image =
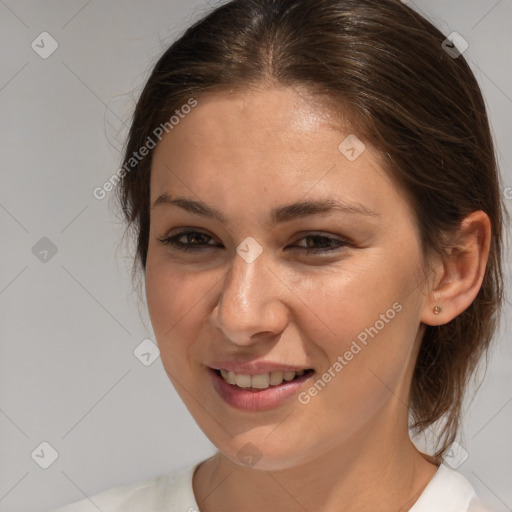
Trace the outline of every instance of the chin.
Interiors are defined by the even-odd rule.
[[[307,463],[308,459],[304,453],[300,453],[296,450],[299,443],[288,442],[286,446],[281,443],[278,447],[263,439],[252,439],[252,441],[249,436],[242,441],[238,440],[230,446],[217,446],[220,453],[234,464],[238,466],[253,469],[267,471],[274,471],[283,470],[302,465]]]

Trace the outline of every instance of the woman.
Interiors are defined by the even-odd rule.
[[[502,296],[501,250],[503,213],[499,180],[485,107],[477,82],[456,45],[415,12],[398,0],[233,0],[193,25],[158,61],[138,101],[119,179],[119,195],[123,212],[136,237],[138,270],[144,273],[149,312],[165,371],[198,424],[219,451],[216,455],[183,471],[106,491],[60,510],[64,512],[90,511],[304,511],[468,511],[480,505],[470,482],[441,462],[457,437],[465,387],[495,333]],[[436,425],[439,439],[433,454],[420,453],[408,435]]]

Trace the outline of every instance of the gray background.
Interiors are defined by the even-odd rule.
[[[160,359],[145,367],[132,353],[143,339],[153,338],[145,308],[132,288],[129,274],[130,252],[121,241],[123,229],[107,199],[98,201],[91,192],[118,170],[120,149],[133,106],[151,66],[179,32],[209,8],[205,1],[152,0],[148,1],[53,0],[41,1],[0,0],[0,146],[1,162],[0,213],[1,238],[0,265],[0,512],[45,511],[111,487],[181,468],[214,454],[214,449],[184,408],[164,373]],[[408,4],[422,11],[446,34],[457,30],[470,44],[465,54],[479,79],[488,103],[504,177],[504,189],[512,186],[510,121],[512,114],[511,32],[512,0],[420,0]],[[474,484],[478,493],[499,510],[512,510],[512,353],[505,319],[491,359],[488,373],[464,421],[464,436],[459,440],[470,456],[458,469]],[[30,45],[44,30],[50,33],[60,46],[45,60]],[[49,450],[38,446],[45,440],[58,452],[58,459],[46,470],[37,464],[48,462]],[[39,242],[45,236],[58,250],[53,256],[48,241]]]

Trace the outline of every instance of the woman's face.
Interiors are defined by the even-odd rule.
[[[291,87],[206,96],[165,136],[154,151],[151,178],[151,219],[146,274],[146,291],[150,315],[165,370],[200,427],[223,454],[236,463],[275,470],[305,463],[340,446],[351,446],[380,432],[407,432],[407,398],[420,335],[419,327],[427,298],[420,284],[422,255],[415,218],[406,199],[382,167],[380,156],[367,144],[365,149],[349,130],[336,127],[324,112]]]

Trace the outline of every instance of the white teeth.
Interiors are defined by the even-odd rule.
[[[270,373],[269,382],[270,385],[280,385],[283,379],[283,372],[275,371],[274,371]]]
[[[230,384],[235,385],[236,383],[235,377],[235,373],[233,371],[221,370],[220,369],[221,374],[226,381]]]
[[[264,373],[266,374],[261,374],[255,375],[251,377],[251,385],[253,388],[264,389],[269,387],[270,378],[268,373]]]
[[[235,377],[236,385],[240,387],[245,388],[251,387],[251,376],[249,375],[239,374],[235,374]]]
[[[235,372],[222,369],[220,371],[221,375],[229,384],[236,385],[242,388],[247,388],[251,387],[257,389],[265,389],[272,385],[273,386],[279,385],[284,381],[292,381],[296,376],[300,376],[304,374],[304,370],[296,371],[288,371],[284,372],[280,371],[276,371],[256,375],[236,374]]]

